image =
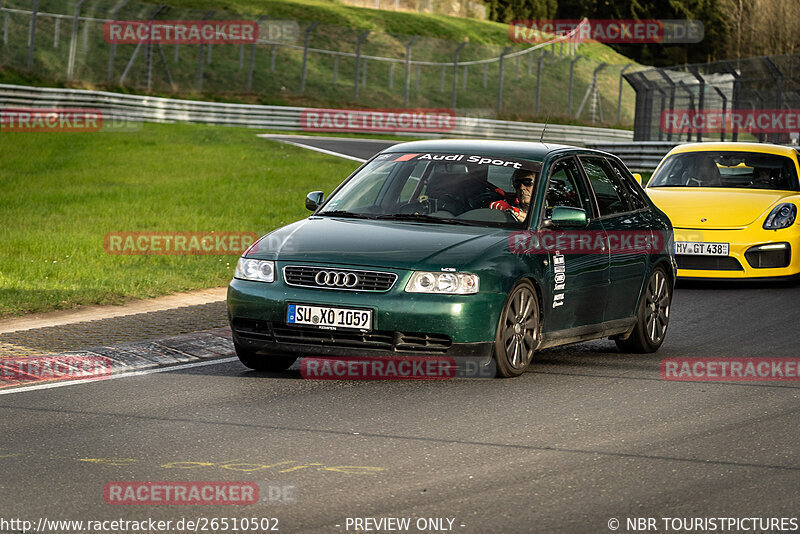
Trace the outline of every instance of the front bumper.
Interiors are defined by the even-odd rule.
[[[440,295],[405,293],[405,275],[401,277],[389,292],[375,293],[304,288],[288,286],[278,279],[273,284],[234,279],[229,285],[227,302],[229,319],[236,344],[262,354],[305,356],[393,356],[434,355],[483,359],[491,357],[499,316],[506,297],[502,293],[482,292],[472,295]],[[373,323],[370,333],[353,330],[327,330],[287,324],[288,303],[372,309]]]
[[[421,344],[416,346],[401,343],[409,338],[398,332],[358,340],[359,335],[341,336],[331,335],[327,337],[317,336],[309,329],[295,329],[296,333],[291,336],[286,336],[286,330],[269,323],[262,323],[267,327],[258,331],[241,328],[232,328],[233,339],[236,344],[259,354],[281,356],[309,357],[313,356],[336,357],[384,357],[417,356],[448,357],[486,362],[492,357],[493,343],[488,342],[468,343],[448,343],[444,348],[439,343],[426,346]]]
[[[751,228],[724,230],[707,230],[678,228],[674,229],[675,241],[729,243],[729,256],[676,256],[678,266],[677,277],[688,279],[721,279],[744,280],[775,279],[791,279],[800,274],[800,226],[794,225],[789,228],[778,230],[765,230],[761,228]],[[788,251],[786,259],[784,267],[759,267],[759,262],[769,264],[782,251],[756,252],[755,246],[788,243]]]

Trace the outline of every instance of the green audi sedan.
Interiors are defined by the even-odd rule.
[[[472,140],[433,140],[397,144],[372,157],[324,199],[323,192],[310,192],[304,202],[313,215],[272,232],[253,244],[239,259],[226,299],[237,357],[250,369],[274,371],[288,369],[298,357],[329,358],[446,358],[475,363],[501,377],[516,376],[524,372],[539,349],[609,336],[623,352],[653,352],[662,345],[667,329],[676,269],[670,219],[653,204],[624,164],[611,154],[580,148],[539,143]]]

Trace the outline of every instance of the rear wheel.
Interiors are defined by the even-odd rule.
[[[242,364],[251,369],[259,371],[283,371],[289,368],[296,361],[296,357],[261,355],[235,344],[234,345],[237,356]]]
[[[636,326],[628,338],[615,340],[618,347],[622,352],[639,353],[648,353],[655,352],[663,343],[668,325],[671,300],[671,288],[663,267],[657,267],[652,273],[644,289],[638,310]]]
[[[511,377],[518,376],[524,372],[531,362],[538,340],[538,335],[540,316],[538,300],[535,289],[529,281],[522,281],[512,290],[502,310],[498,326],[495,344],[494,353],[497,365],[497,375],[503,377]]]

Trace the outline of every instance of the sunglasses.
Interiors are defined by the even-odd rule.
[[[519,179],[515,181],[515,186],[517,187],[521,185],[530,186],[534,183],[532,178],[522,178],[524,179]]]

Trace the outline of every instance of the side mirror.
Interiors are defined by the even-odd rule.
[[[642,185],[642,178],[641,174],[637,173],[633,173],[632,175],[637,182],[641,185]]]
[[[323,201],[324,195],[322,191],[314,191],[307,194],[305,201],[305,207],[310,211],[315,211],[321,205]]]
[[[557,206],[553,208],[551,219],[545,222],[545,227],[568,228],[581,228],[587,226],[588,222],[586,211],[580,208],[569,207],[565,206]]]

